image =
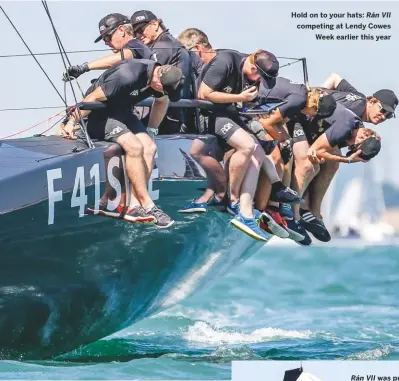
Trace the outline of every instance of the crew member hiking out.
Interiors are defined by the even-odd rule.
[[[81,111],[82,117],[88,116],[88,132],[90,137],[95,139],[119,143],[126,153],[126,169],[127,175],[134,188],[135,198],[131,197],[131,202],[123,219],[132,222],[154,222],[160,227],[170,227],[174,222],[168,215],[155,206],[147,190],[147,184],[152,172],[154,156],[156,151],[155,143],[147,133],[146,127],[133,113],[132,106],[151,95],[155,97],[150,117],[151,127],[156,129],[166,112],[168,96],[171,101],[179,100],[184,81],[184,77],[180,69],[169,65],[161,65],[151,60],[124,60],[103,73],[91,87],[83,102],[103,102],[107,105],[105,109],[91,111]],[[76,138],[74,133],[75,125],[80,119],[76,110],[63,128],[62,133],[68,139]],[[106,204],[99,207],[105,208]]]
[[[196,97],[191,92],[191,65],[189,53],[181,43],[169,33],[162,20],[157,17],[154,13],[148,10],[141,10],[134,13],[131,17],[131,23],[133,27],[135,37],[141,42],[150,48],[155,53],[154,59],[163,65],[169,64],[178,67],[186,78],[185,85],[182,91],[182,98],[186,99]],[[165,119],[161,124],[159,130],[161,134],[166,134],[190,132],[194,132],[194,114],[191,109],[170,108]],[[145,118],[145,108],[144,113],[140,118]]]
[[[303,132],[298,135],[298,139],[305,140],[309,143],[310,147],[307,154],[308,160],[316,167],[320,166],[320,172],[327,163],[332,162],[337,162],[350,163],[369,160],[363,159],[361,149],[351,152],[349,157],[342,156],[340,149],[352,145],[357,145],[370,138],[366,146],[367,150],[371,150],[374,156],[373,157],[369,151],[368,158],[374,157],[380,150],[380,139],[373,130],[365,128],[361,119],[351,111],[338,103],[334,112],[331,117],[320,120],[317,118],[304,118],[295,125],[295,130]],[[317,178],[317,175],[309,185],[308,190],[311,195],[308,199],[308,203],[304,205],[300,211],[301,223],[306,230],[312,233],[314,237],[321,241],[325,242],[329,241],[331,237],[323,222],[321,214],[321,204],[327,189],[332,179],[325,183],[325,191],[321,192],[318,188],[316,192],[312,188],[314,182]],[[374,140],[379,142],[372,143]]]
[[[398,104],[398,99],[395,93],[389,89],[381,89],[368,96],[361,92],[345,79],[336,73],[332,73],[321,86],[327,89],[328,93],[332,95],[338,103],[344,106],[355,114],[364,122],[378,125],[394,117],[396,108]],[[309,194],[308,196],[311,201],[311,208],[315,215],[308,215],[309,218],[318,217],[316,221],[321,219],[320,211],[321,205],[321,201],[326,193],[328,188],[339,168],[340,162],[336,161],[326,160],[324,164],[320,166],[320,172],[313,180],[308,190]],[[335,148],[334,152],[338,155],[341,155],[339,148]]]
[[[100,36],[96,38],[95,43],[102,41],[113,50],[113,54],[106,56],[90,62],[79,65],[72,66],[68,68],[66,73],[63,74],[63,78],[66,82],[70,77],[77,78],[84,73],[93,70],[102,70],[107,69],[124,59],[152,59],[154,54],[151,49],[133,37],[133,28],[128,17],[118,13],[113,13],[106,16],[100,20],[99,25]]]
[[[236,149],[229,161],[230,199],[226,210],[235,216],[231,224],[257,239],[267,240],[267,236],[259,227],[255,218],[259,216],[259,212],[255,210],[255,215],[252,204],[260,169],[265,157],[265,153],[255,137],[247,132],[246,120],[241,119],[233,103],[242,102],[250,102],[258,96],[258,83],[262,76],[266,82],[277,76],[280,64],[272,53],[261,50],[249,55],[229,50],[222,50],[202,70],[199,82],[198,98],[220,104],[220,110],[211,113],[213,121],[214,132],[225,145],[226,149]]]
[[[285,181],[302,197],[308,184],[316,174],[314,166],[307,159],[308,143],[301,141],[296,138],[297,131],[293,128],[296,119],[309,117],[326,118],[332,115],[336,107],[336,102],[332,96],[316,88],[311,88],[304,84],[294,83],[287,78],[278,77],[275,86],[270,90],[263,83],[260,89],[259,102],[264,103],[273,99],[279,99],[285,101],[270,117],[259,120],[272,137],[281,143],[274,149],[280,152],[273,152],[277,161],[280,157],[285,167],[278,165],[280,175],[283,176],[283,169]],[[263,210],[269,201],[269,204],[263,214],[266,218],[267,225],[274,221],[287,230],[291,239],[302,244],[312,241],[306,239],[307,235],[306,230],[299,225],[299,203],[293,206],[293,213],[287,213],[287,205],[278,205],[272,195],[269,200],[270,188],[261,176],[256,197],[256,205]],[[293,172],[291,168],[293,155],[294,161]]]

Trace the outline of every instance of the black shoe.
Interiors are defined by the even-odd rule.
[[[305,229],[311,233],[317,239],[322,242],[328,242],[331,240],[331,236],[324,224],[322,220],[315,217],[312,212],[308,210],[300,209],[301,223]]]
[[[175,221],[173,219],[160,209],[158,207],[154,206],[150,211],[146,211],[148,216],[152,216],[156,218],[156,226],[160,227],[161,228],[167,228],[174,224]]]
[[[307,246],[311,245],[312,241],[311,237],[309,235],[299,221],[294,220],[296,219],[284,218],[287,222],[287,226],[286,230],[287,230],[289,234],[289,238],[290,238],[300,245]]]
[[[303,202],[303,198],[299,196],[297,192],[296,192],[290,188],[283,185],[281,181],[280,181],[273,184],[272,183],[272,187],[270,199],[271,201],[276,202],[288,204],[298,204]]]

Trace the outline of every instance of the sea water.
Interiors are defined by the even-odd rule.
[[[250,258],[212,286],[177,305],[116,334],[52,361],[30,362],[0,361],[0,379],[217,379],[231,379],[231,360],[295,360],[304,359],[399,360],[399,251],[397,246],[359,247],[348,246],[303,248],[299,246],[281,247],[266,245],[262,251]]]

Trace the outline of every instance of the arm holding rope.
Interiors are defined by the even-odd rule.
[[[76,139],[74,133],[76,125],[80,122],[80,117],[78,111],[75,109],[72,113],[66,125],[62,129],[61,133],[65,138],[72,139]],[[101,87],[98,87],[91,93],[84,98],[81,102],[99,102],[106,101],[107,99]],[[80,110],[80,113],[83,118],[87,117],[91,111],[89,110]]]

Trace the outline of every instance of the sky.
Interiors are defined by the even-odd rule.
[[[49,8],[62,42],[66,50],[85,50],[106,48],[102,42],[95,44],[94,40],[98,35],[98,21],[107,14],[114,12],[123,13],[130,17],[137,10],[148,9],[164,20],[165,24],[175,36],[188,27],[197,27],[207,34],[214,48],[230,48],[249,53],[261,48],[271,51],[280,57],[307,57],[310,85],[316,86],[321,85],[331,72],[336,72],[351,82],[360,91],[368,95],[382,88],[391,88],[399,94],[399,84],[397,67],[399,55],[398,48],[399,2],[342,2],[258,1],[254,2],[164,1],[153,2],[81,1],[48,1]],[[59,106],[62,102],[31,56],[12,58],[0,58],[0,109],[26,107]],[[20,32],[33,52],[56,52],[57,47],[50,23],[40,1],[0,1],[1,5]],[[391,29],[367,32],[376,35],[391,35],[390,40],[376,41],[316,41],[315,33],[331,33],[326,30],[316,32],[297,28],[298,24],[315,24],[328,23],[337,24],[342,23],[356,24],[367,23],[391,24]],[[399,186],[399,173],[396,169],[395,153],[399,132],[396,120],[389,120],[375,129],[382,135],[383,150],[376,159],[381,177]],[[0,111],[0,137],[23,130],[55,114],[59,110]],[[0,11],[0,55],[29,53],[2,13]],[[64,84],[61,79],[64,68],[59,55],[37,57],[62,95],[64,91]],[[347,19],[310,18],[310,13],[344,13],[389,12],[393,15],[388,19]],[[69,54],[71,64],[79,64],[103,56],[103,52]],[[281,75],[296,81],[302,81],[301,64],[295,64],[280,70]],[[100,72],[91,72],[84,75],[78,80],[84,91],[92,78],[96,78]],[[50,126],[46,123],[18,136],[22,137],[41,132]],[[309,18],[291,18],[292,12],[307,12]],[[339,34],[361,34],[362,32],[347,30]],[[74,104],[73,98],[68,88],[68,104]],[[281,66],[289,61],[280,58]]]
[[[385,381],[389,381],[388,377],[390,377],[390,381],[399,380],[397,361],[336,361],[302,361],[303,371],[310,373],[318,378],[322,381],[352,381],[353,376],[364,377],[364,381],[367,381],[367,376],[376,376],[374,381],[378,381],[378,377],[386,377]],[[232,361],[232,381],[283,381],[285,371],[301,367],[301,361]],[[361,381],[360,377],[357,381]]]

